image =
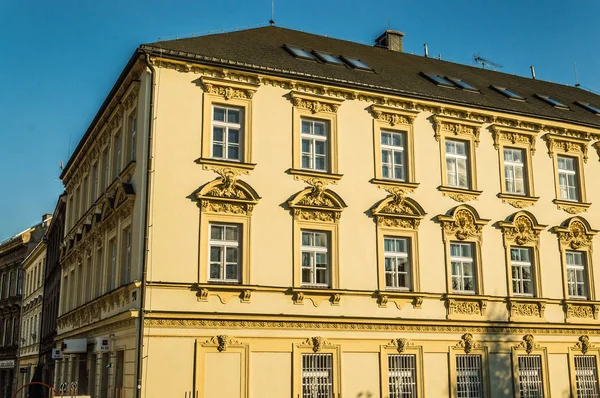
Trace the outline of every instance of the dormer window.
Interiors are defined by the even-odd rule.
[[[510,99],[520,101],[525,101],[525,98],[515,93],[504,87],[494,85],[490,86],[490,87]]]
[[[319,59],[325,63],[338,65],[343,66],[344,64],[340,59],[336,57],[329,53],[321,51],[314,50],[313,52]]]
[[[356,69],[372,71],[372,68],[370,67],[364,62],[357,58],[353,57],[342,56],[341,58],[347,63],[351,66]]]
[[[551,97],[544,95],[535,94],[536,97],[549,104],[555,107],[560,109],[569,110],[568,106],[567,106]]]
[[[457,78],[446,76],[445,79],[453,83],[460,88],[464,90],[475,92],[479,93],[480,91],[476,88],[463,80]]]
[[[421,75],[425,77],[432,82],[439,86],[454,89],[455,87],[453,83],[448,80],[445,79],[438,75],[434,74],[426,73],[422,72]]]
[[[591,103],[576,101],[575,103],[580,106],[589,111],[596,114],[596,115],[600,115],[600,108],[590,104]]]
[[[283,47],[292,55],[297,58],[299,58],[309,60],[316,61],[316,58],[309,52],[299,47],[287,45]]]

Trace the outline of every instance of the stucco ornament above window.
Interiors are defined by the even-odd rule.
[[[514,244],[520,246],[532,244],[537,244],[539,241],[540,232],[547,226],[538,224],[536,218],[531,213],[524,211],[520,211],[510,216],[506,221],[502,221],[498,223],[503,233],[506,245]]]
[[[325,338],[321,336],[316,336],[306,339],[301,345],[301,346],[305,346],[312,347],[313,352],[315,352],[315,353],[319,352],[324,348],[330,348],[335,346],[331,343]]]
[[[476,342],[475,341],[472,334],[470,333],[466,333],[461,336],[461,340],[457,343],[456,348],[462,348],[466,354],[468,354],[475,348],[481,348],[481,344]]]
[[[387,123],[391,126],[402,125],[412,125],[414,122],[419,111],[399,109],[392,107],[376,105],[372,105],[370,108],[371,113],[375,119]]]
[[[479,146],[480,138],[479,140],[481,123],[475,122],[468,120],[455,118],[446,116],[434,115],[433,118],[435,129],[435,138],[438,142],[442,135],[451,136],[472,136],[476,148]]]
[[[251,215],[253,209],[260,199],[260,197],[257,193],[250,185],[243,181],[238,179],[239,172],[234,169],[223,169],[219,171],[220,177],[204,185],[195,195],[199,202],[203,212],[224,213],[243,215]]]
[[[343,100],[335,98],[308,94],[297,91],[290,92],[290,97],[293,103],[296,108],[308,110],[313,114],[322,112],[327,113],[337,113],[338,110]]]
[[[549,155],[554,156],[555,152],[570,154],[581,154],[585,163],[587,163],[588,157],[588,147],[589,139],[584,138],[568,137],[549,133],[544,136],[546,140]]]
[[[573,250],[591,250],[593,237],[599,232],[592,229],[586,220],[580,217],[572,217],[564,222],[561,226],[553,227],[551,230],[557,234],[562,247]]]
[[[485,219],[481,219],[475,209],[468,205],[461,205],[456,207],[447,214],[445,215],[438,215],[437,220],[441,223],[445,239],[456,239],[462,241],[472,239],[482,240],[482,228],[491,220]]]
[[[337,223],[341,217],[341,213],[346,206],[345,202],[334,192],[325,188],[324,182],[319,180],[314,180],[312,186],[306,188],[298,193],[287,203],[293,215],[296,220],[302,220],[326,222]]]
[[[233,99],[252,99],[252,98],[258,87],[258,85],[252,83],[248,83],[217,78],[213,78],[204,76],[201,80],[203,86],[206,92],[222,97],[226,100]]]
[[[392,188],[387,191],[391,194],[379,202],[370,210],[378,225],[388,227],[413,229],[417,229],[421,220],[426,214],[422,207],[413,199],[406,197],[406,191],[402,189],[394,189]]]

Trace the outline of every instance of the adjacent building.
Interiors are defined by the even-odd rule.
[[[38,245],[44,236],[50,216],[44,215],[41,222],[10,238],[0,243],[0,381],[0,396],[4,398],[10,398],[15,390],[18,372],[18,350],[21,334],[20,330],[22,301],[23,275],[22,263]]]
[[[19,373],[17,379],[17,386],[19,387],[30,382],[37,366],[39,361],[40,327],[41,323],[46,261],[46,252],[47,242],[43,238],[22,263],[22,270],[24,277],[22,289],[21,319],[20,332],[18,362]],[[25,397],[26,390],[21,396]],[[50,224],[50,219],[46,221]]]
[[[593,271],[599,262],[600,192],[600,96],[578,88],[402,53],[402,33],[388,30],[370,46],[272,26],[263,28],[141,45],[131,58],[61,175],[65,188],[65,230],[60,253],[60,298],[55,346],[66,348],[56,366],[54,383],[78,381],[81,393],[97,398],[185,396],[190,397],[502,397],[597,396],[600,353],[600,274]]]

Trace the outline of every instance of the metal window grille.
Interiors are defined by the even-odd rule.
[[[302,354],[302,398],[333,398],[333,354]]]
[[[456,355],[456,379],[457,398],[483,398],[482,363],[481,355]]]
[[[393,355],[388,355],[388,380],[389,398],[417,398],[416,370],[416,359],[415,355],[400,354],[400,355],[395,354]]]
[[[600,394],[598,386],[598,379],[596,358],[592,355],[580,355],[574,357],[577,394],[577,398],[599,398]]]
[[[540,355],[518,355],[518,371],[520,395],[523,398],[544,398],[543,389],[543,379],[541,363],[542,359]]]

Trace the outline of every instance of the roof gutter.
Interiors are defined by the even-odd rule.
[[[150,72],[150,84],[146,94],[149,99],[148,104],[148,134],[145,163],[145,168],[142,174],[142,182],[141,186],[146,188],[142,192],[143,214],[140,216],[144,223],[143,228],[144,237],[141,250],[141,255],[142,271],[140,293],[140,302],[138,320],[136,355],[137,355],[136,362],[135,377],[136,383],[134,397],[139,398],[142,396],[142,375],[144,325],[145,319],[145,300],[147,272],[148,255],[147,257],[149,234],[149,208],[150,204],[149,197],[151,177],[152,146],[153,134],[154,104],[154,87],[156,83],[155,78],[156,70],[149,60],[150,56],[147,52],[141,51],[145,56],[145,60]]]
[[[412,99],[422,99],[453,105],[470,107],[476,109],[499,112],[520,116],[526,116],[534,118],[571,124],[579,126],[599,130],[600,126],[574,120],[550,117],[528,112],[517,112],[501,108],[489,107],[485,107],[467,102],[452,101],[447,99],[429,96],[413,92],[405,92],[381,86],[365,84],[348,80],[332,79],[322,76],[300,73],[296,73],[279,69],[258,66],[254,66],[236,61],[221,59],[188,53],[182,54],[173,54],[174,50],[167,50],[143,44],[142,48],[152,54],[160,57],[186,61],[195,60],[211,66],[225,67],[253,73],[265,73],[273,76],[300,79],[321,84],[326,83],[356,90],[358,86],[371,91],[382,94],[403,96]]]

